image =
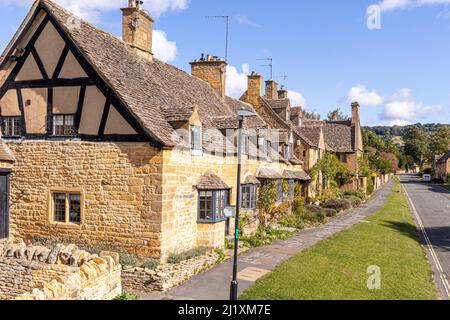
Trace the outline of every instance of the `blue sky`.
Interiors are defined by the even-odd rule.
[[[274,77],[281,85],[284,72],[288,75],[287,88],[293,92],[292,98],[296,104],[303,103],[309,109],[326,115],[327,111],[338,106],[348,114],[351,100],[359,100],[362,106],[362,120],[365,125],[426,122],[450,123],[450,7],[445,0],[386,0],[382,2],[361,0],[277,0],[147,0],[146,6],[156,19],[155,53],[161,58],[189,72],[189,62],[205,53],[223,56],[225,32],[223,21],[206,19],[206,15],[230,15],[230,37],[228,81],[230,95],[238,96],[245,88],[247,72],[255,70],[268,77],[270,72],[256,59],[270,57],[274,58]],[[121,32],[121,14],[118,8],[127,4],[126,0],[93,1],[81,0],[58,0],[65,6],[107,31],[119,36]],[[2,26],[0,37],[0,48],[4,48],[28,10],[29,1],[0,0],[0,19]],[[367,26],[367,8],[373,4],[380,4],[381,29],[369,30]]]

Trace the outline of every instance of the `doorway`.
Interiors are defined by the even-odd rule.
[[[4,239],[9,237],[9,219],[10,221],[9,212],[9,178],[10,172],[0,172],[0,239]]]

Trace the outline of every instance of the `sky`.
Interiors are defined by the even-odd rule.
[[[273,79],[288,88],[293,105],[300,105],[325,117],[328,111],[340,107],[346,114],[350,114],[350,103],[357,100],[361,105],[361,114],[363,125],[401,125],[417,123],[450,123],[450,0],[213,0],[145,0],[144,6],[155,20],[153,50],[156,57],[189,72],[189,62],[199,58],[202,53],[225,57],[225,20],[207,18],[207,16],[230,16],[227,85],[228,94],[238,98],[246,90],[248,73],[256,71],[269,78],[270,72],[266,62],[257,59],[273,58]],[[121,36],[121,13],[119,8],[127,5],[128,0],[55,0],[66,8],[99,27],[117,36]],[[0,50],[4,49],[25,16],[31,4],[32,0],[0,0]]]

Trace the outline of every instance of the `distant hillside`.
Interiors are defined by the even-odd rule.
[[[367,129],[386,139],[398,137],[402,137],[407,129],[411,127],[417,127],[422,128],[425,132],[430,134],[436,132],[441,126],[446,126],[450,127],[450,124],[423,124],[419,123],[414,125],[402,126],[384,126],[364,127]]]

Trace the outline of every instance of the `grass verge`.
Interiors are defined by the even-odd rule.
[[[399,181],[395,182],[394,192],[388,199],[381,210],[376,214],[347,230],[339,233],[330,239],[322,242],[296,256],[280,266],[267,276],[261,279],[239,297],[243,300],[409,300],[429,300],[439,298],[432,280],[432,272],[423,250],[419,243],[418,236],[405,195],[400,190]],[[378,266],[381,271],[381,290],[369,290],[367,284],[369,277],[368,270],[369,266]]]

